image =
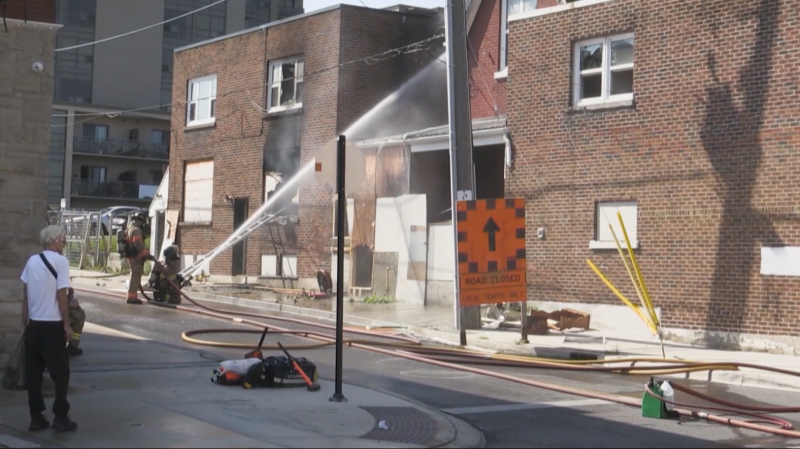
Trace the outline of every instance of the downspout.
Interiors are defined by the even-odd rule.
[[[406,153],[406,159],[408,166],[406,172],[406,184],[409,194],[410,192],[410,180],[411,158],[411,149],[407,142],[407,137],[413,132],[408,132],[403,135],[401,142]]]
[[[503,139],[505,143],[505,148],[504,179],[508,178],[509,171],[513,164],[512,143],[508,132],[503,134]]]

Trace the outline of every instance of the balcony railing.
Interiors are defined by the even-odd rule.
[[[73,144],[73,152],[78,153],[114,156],[146,158],[164,160],[169,160],[169,144],[152,143],[109,139],[99,140],[92,137],[75,137]]]
[[[150,201],[155,196],[158,186],[141,184],[132,182],[112,181],[103,181],[80,179],[72,179],[72,196],[87,197],[114,198]]]

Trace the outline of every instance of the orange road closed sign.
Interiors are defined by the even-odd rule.
[[[472,306],[505,302],[521,302],[527,299],[526,280],[525,203],[523,198],[504,198],[472,201],[458,201],[457,207],[458,256],[459,260],[460,295],[459,301],[462,306]]]

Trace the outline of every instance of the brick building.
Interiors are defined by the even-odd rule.
[[[800,334],[797,318],[800,313],[800,219],[798,175],[800,171],[800,103],[797,74],[800,67],[800,2],[793,0],[584,0],[522,12],[509,18],[507,101],[508,126],[514,143],[514,165],[506,182],[507,197],[525,196],[528,206],[529,299],[584,304],[621,304],[588,267],[586,259],[592,259],[632,300],[636,297],[607,226],[611,221],[618,230],[617,211],[623,215],[649,290],[667,328],[676,337],[794,352],[800,348],[797,338]],[[487,110],[480,97],[472,107],[478,111]],[[545,239],[536,238],[538,227],[547,230]]]
[[[443,24],[440,11],[402,7],[386,10],[339,5],[175,50],[174,99],[185,99],[187,107],[173,110],[168,209],[181,212],[176,238],[187,258],[204,254],[226,239],[243,220],[262,205],[267,195],[283,180],[313,159],[317,152],[427,64],[433,57],[424,51],[342,65],[346,63],[433,37]],[[333,209],[330,194],[311,177],[301,183],[298,194],[297,223],[290,219],[287,226],[266,226],[229,251],[212,261],[205,274],[228,276],[299,277],[300,284],[316,288],[315,274],[319,268],[330,269]]]
[[[4,365],[20,338],[23,283],[18,279],[27,259],[41,249],[38,232],[47,224],[47,158],[50,142],[50,119],[53,89],[54,48],[59,25],[54,24],[55,5],[53,0],[7,0],[0,8],[5,11],[5,17],[0,22],[0,255],[0,364]]]

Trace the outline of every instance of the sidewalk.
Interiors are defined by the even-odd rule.
[[[0,396],[0,447],[254,447],[258,448],[297,447],[371,447],[375,448],[452,447],[479,447],[484,440],[478,431],[454,418],[382,393],[345,384],[348,402],[341,404],[328,402],[334,391],[332,382],[320,381],[323,390],[312,393],[303,388],[245,390],[240,387],[225,387],[211,384],[211,372],[219,363],[200,356],[198,352],[143,339],[87,323],[82,341],[87,354],[72,360],[72,375],[70,391],[71,416],[80,426],[76,433],[59,434],[48,430],[32,434],[28,433],[29,418],[26,393],[3,390]],[[52,406],[52,389],[46,403]],[[383,420],[386,430],[378,427]]]
[[[503,329],[497,330],[484,330],[467,331],[468,348],[557,359],[594,358],[615,359],[633,357],[662,358],[660,340],[641,337],[642,332],[601,330],[554,332],[543,336],[529,335],[528,344],[520,345],[520,330]],[[416,336],[441,344],[459,346],[459,334],[452,328],[453,310],[446,308],[425,308],[417,305],[397,304],[369,305],[345,302],[345,323],[352,326],[363,326],[367,328],[399,327]],[[756,352],[719,350],[679,343],[664,341],[665,351],[668,358],[708,362],[736,362],[766,366],[800,372],[800,357]],[[784,389],[800,389],[800,377],[743,368],[738,371],[693,372],[688,378],[738,385]],[[335,312],[298,307],[290,304],[194,291],[189,294],[196,299],[213,303],[230,304],[257,309],[265,313],[289,313],[307,317],[335,321]],[[76,285],[94,286],[122,291],[126,276],[107,279],[74,278]],[[672,377],[688,377],[683,374]]]

